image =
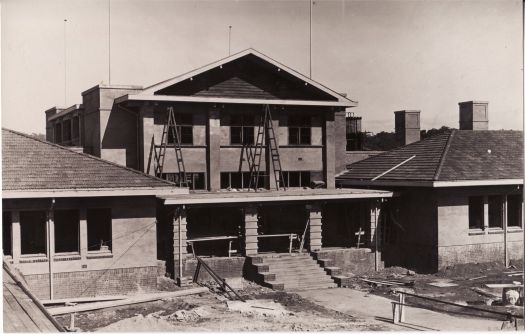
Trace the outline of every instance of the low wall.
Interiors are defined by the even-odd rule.
[[[53,277],[54,299],[77,297],[128,294],[136,292],[152,292],[156,290],[157,284],[158,266],[151,266],[149,267],[143,267],[125,268],[102,270],[54,273]],[[49,282],[49,274],[35,274],[31,275],[23,275],[31,290],[39,299],[50,299]]]
[[[359,274],[375,270],[375,254],[368,248],[342,248],[338,249],[323,249],[317,252],[313,252],[316,259],[329,259],[333,260],[333,266],[341,268],[343,273],[348,273]],[[383,264],[380,260],[379,265],[379,269],[382,269]]]
[[[214,257],[212,258],[202,258],[207,265],[222,278],[239,278],[243,277],[243,271],[246,259],[245,257]],[[184,263],[184,276],[193,277],[197,264],[197,259],[189,258]],[[202,266],[199,275],[199,279],[204,281],[213,280],[206,270]],[[176,272],[179,268],[174,268]]]
[[[496,242],[492,243],[476,244],[454,246],[440,247],[438,249],[439,255],[438,262],[439,270],[458,264],[473,263],[499,262],[504,263],[504,251],[502,242]],[[507,248],[509,260],[519,260],[523,259],[523,242],[519,241],[509,242]]]

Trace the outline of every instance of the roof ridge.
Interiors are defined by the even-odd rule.
[[[267,55],[253,48],[248,48],[227,57],[222,58],[186,72],[143,88],[141,93],[144,94],[154,88],[160,86],[159,90],[164,89],[163,85],[167,84],[172,81],[179,79],[176,83],[184,81],[185,76],[192,74],[198,75],[205,72],[207,67],[214,66],[220,66],[228,62],[236,60],[249,54],[252,54],[265,61],[280,67],[285,71],[301,80],[308,82],[318,89],[339,100],[357,103],[357,102],[339,93],[319,82],[282,63]]]
[[[449,134],[446,145],[441,156],[439,164],[435,174],[433,180],[436,181],[438,180],[442,170],[444,164],[445,158],[449,151],[451,144],[453,138],[457,130],[452,130]]]
[[[101,162],[107,164],[129,171],[139,175],[147,177],[167,184],[165,185],[175,186],[175,184],[166,180],[157,177],[125,166],[94,156],[86,153],[76,151],[72,149],[44,140],[35,137],[21,132],[6,128],[2,127],[2,131],[7,131],[26,138],[30,139],[67,151]]]

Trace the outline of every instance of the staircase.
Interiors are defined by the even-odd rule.
[[[251,263],[252,270],[253,274],[251,275],[253,280],[261,285],[266,286],[275,290],[300,290],[324,288],[333,288],[337,286],[332,279],[327,273],[308,253],[304,254],[282,254],[260,255],[247,258]]]

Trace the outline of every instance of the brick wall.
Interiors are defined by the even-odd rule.
[[[88,296],[113,295],[133,293],[134,292],[151,292],[156,290],[158,266],[152,266],[150,267],[120,268],[118,269],[56,273],[53,275],[54,281],[54,299]],[[49,299],[49,274],[36,274],[24,276],[32,292],[40,299]]]
[[[243,270],[245,263],[246,257],[218,257],[216,258],[205,258],[203,259],[206,264],[222,278],[236,278],[243,277]],[[184,275],[187,276],[193,277],[197,264],[197,259],[187,259],[184,264]],[[204,268],[201,267],[199,276],[199,280],[207,281],[212,279]]]
[[[358,274],[375,270],[375,261],[374,254],[369,248],[344,248],[342,249],[323,249],[315,253],[317,259],[330,259],[334,261],[332,265],[342,269],[343,273],[351,273]],[[381,269],[383,264],[380,262],[379,268]]]

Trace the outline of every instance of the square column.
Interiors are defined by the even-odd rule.
[[[215,106],[208,111],[208,115],[207,158],[208,189],[211,191],[219,190],[221,185],[220,182],[220,146],[221,138],[220,115],[219,109]]]
[[[184,261],[187,256],[187,223],[186,210],[183,208],[175,212],[173,219],[173,245],[174,273],[175,278],[180,282],[182,277],[184,274]]]
[[[310,252],[317,251],[321,250],[322,246],[322,213],[320,205],[307,205],[307,209],[309,212],[309,218],[310,222],[309,227]]]
[[[323,129],[323,163],[324,175],[327,189],[335,189],[335,181],[336,149],[335,145],[336,141],[335,122],[335,112],[328,112],[325,116],[324,124]]]
[[[88,243],[87,220],[87,212],[86,208],[81,208],[79,211],[79,234],[80,254],[82,262],[87,260],[88,247]]]
[[[379,221],[380,208],[380,204],[376,201],[371,201],[369,205],[369,215],[370,233],[367,238],[366,243],[367,241],[367,246],[371,249],[376,249],[376,240],[379,247],[380,236]]]
[[[20,222],[20,218],[19,211],[13,211],[11,212],[12,230],[12,254],[13,262],[14,264],[18,264],[20,260],[21,252],[21,237]]]
[[[244,208],[245,220],[245,256],[249,256],[258,254],[258,212],[257,207],[251,206]]]

